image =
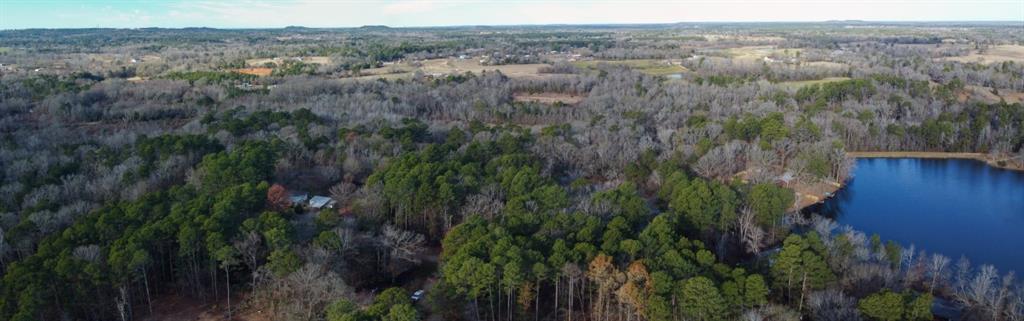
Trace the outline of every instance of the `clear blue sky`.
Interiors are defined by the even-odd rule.
[[[1024,0],[698,0],[524,0],[520,1],[506,0],[488,1],[474,0],[138,0],[0,0],[0,29],[92,27],[282,27],[292,25],[312,27],[346,27],[366,25],[409,26],[612,23],[651,23],[717,21],[815,21],[848,19],[898,21],[1021,21],[1024,27]]]

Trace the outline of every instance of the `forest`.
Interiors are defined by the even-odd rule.
[[[849,152],[909,151],[981,153],[999,167],[1024,169],[1024,30],[1014,24],[902,23],[859,28],[833,23],[788,23],[317,29],[297,27],[278,29],[35,29],[0,32],[0,320],[175,320],[167,315],[184,306],[204,310],[216,320],[397,321],[428,320],[507,321],[946,320],[934,307],[951,307],[961,320],[1024,321],[1024,282],[992,265],[934,253],[855,230],[803,209],[831,194],[849,178],[853,165]],[[330,198],[327,206],[306,202],[313,195]]]

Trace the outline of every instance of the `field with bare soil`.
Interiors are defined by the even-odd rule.
[[[951,57],[944,58],[945,60],[956,61],[968,63],[978,63],[985,64],[1000,63],[1005,61],[1024,62],[1024,46],[1020,45],[999,45],[985,50],[982,52],[973,52],[967,56]]]
[[[234,69],[236,72],[249,75],[253,75],[263,77],[272,75],[273,70],[272,68],[260,67],[255,67],[253,68],[248,68]]]
[[[548,104],[562,103],[572,105],[576,104],[582,101],[586,97],[571,94],[548,92],[542,93],[517,93],[513,95],[514,101],[525,102],[534,102]]]
[[[682,73],[688,71],[686,68],[670,60],[646,59],[633,59],[631,60],[596,60],[578,61],[573,63],[576,67],[588,69],[595,69],[602,64],[626,66],[646,74],[653,75],[669,75]]]
[[[515,78],[543,78],[551,76],[539,73],[539,69],[550,65],[546,64],[520,64],[498,65],[483,65],[472,59],[431,59],[419,61],[409,61],[381,67],[361,70],[359,75],[350,79],[370,79],[387,78],[391,79],[407,77],[418,71],[430,76],[440,76],[458,74],[469,72],[477,74],[487,71],[498,71],[507,76]]]
[[[305,63],[324,65],[330,63],[330,58],[323,56],[309,56],[305,57],[284,57],[266,58],[246,59],[246,65],[252,67],[260,67],[267,66],[268,63],[274,65],[279,65],[286,61],[290,60],[299,61]]]

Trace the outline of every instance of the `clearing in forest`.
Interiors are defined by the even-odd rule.
[[[631,60],[599,60],[577,61],[572,63],[577,67],[587,69],[596,70],[598,66],[602,64],[626,66],[646,74],[658,76],[662,76],[683,73],[689,70],[676,62],[668,60],[650,59],[633,59]]]
[[[1024,103],[1024,92],[1012,92],[1008,93],[1000,93],[1000,96],[1004,99],[1005,99],[1007,103]]]
[[[325,56],[308,56],[304,57],[286,57],[264,58],[246,59],[246,65],[252,67],[265,67],[268,63],[274,65],[280,65],[286,61],[295,61],[310,64],[317,64],[324,65],[330,63],[330,58]]]
[[[252,75],[263,77],[270,76],[273,70],[272,68],[262,67],[255,67],[253,68],[246,68],[234,69],[233,71],[243,74]]]
[[[1020,45],[1000,45],[986,49],[982,51],[974,52],[966,56],[950,57],[943,58],[946,60],[968,63],[979,63],[983,64],[1000,63],[1005,61],[1024,62],[1024,46]]]
[[[551,92],[543,92],[539,93],[517,93],[513,95],[513,100],[519,102],[533,102],[547,104],[552,104],[561,103],[571,105],[581,102],[586,97],[572,94]]]
[[[813,80],[791,81],[787,81],[778,83],[778,84],[791,89],[798,89],[805,86],[819,84],[849,80],[849,77],[825,77],[827,78]]]
[[[791,57],[795,58],[802,49],[789,48],[791,49],[778,49],[774,46],[745,46],[743,47],[730,48],[726,50],[726,53],[734,59],[739,60],[762,60],[766,57],[780,56],[785,57]]]
[[[446,59],[431,59],[419,61],[409,61],[392,64],[377,68],[365,69],[360,71],[360,75],[350,79],[359,79],[398,78],[407,77],[418,71],[428,75],[435,76],[456,75],[468,72],[479,74],[485,71],[499,71],[506,76],[517,78],[544,77],[548,76],[539,72],[542,67],[550,66],[546,64],[518,64],[496,65],[484,65],[473,59],[459,59],[450,58]]]

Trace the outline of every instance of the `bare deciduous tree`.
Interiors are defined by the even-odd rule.
[[[257,274],[256,272],[259,266],[260,243],[262,242],[262,237],[257,233],[253,231],[250,231],[234,241],[233,246],[242,258],[243,263],[250,269],[252,278],[250,286],[255,287],[257,280]]]
[[[747,252],[755,255],[759,254],[763,246],[766,233],[760,227],[753,212],[749,207],[742,208],[742,213],[739,219],[738,224],[739,236]]]
[[[835,289],[829,289],[827,290],[812,292],[808,298],[808,306],[813,320],[824,321],[858,321],[861,319],[857,308],[857,304],[856,300]]]
[[[936,286],[942,283],[946,280],[946,270],[950,262],[950,259],[940,254],[932,254],[928,268],[929,269],[928,273],[930,277],[929,288],[929,293],[934,293]]]

